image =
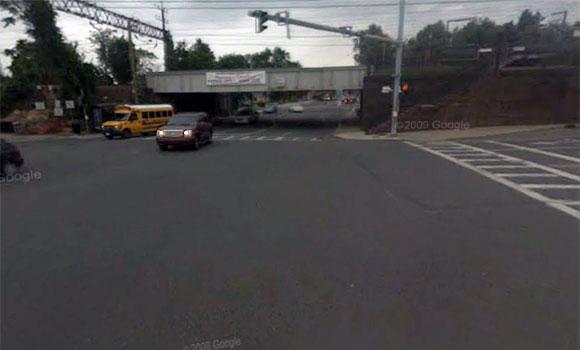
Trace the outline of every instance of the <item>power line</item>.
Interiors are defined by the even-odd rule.
[[[348,4],[327,4],[309,5],[263,6],[257,5],[263,10],[288,9],[313,9],[336,8],[355,8],[378,7],[391,7],[398,6],[398,3],[394,3],[370,3]],[[438,1],[414,2],[407,3],[407,6],[438,5],[467,4],[490,3],[500,3],[526,1],[524,0],[442,0]],[[189,6],[167,7],[165,8],[172,10],[182,10],[186,9],[203,10],[246,10],[258,7],[255,5],[247,5],[245,6]],[[107,6],[108,9],[124,9],[139,10],[158,9],[150,6]],[[109,0],[102,3],[111,3],[116,0]]]

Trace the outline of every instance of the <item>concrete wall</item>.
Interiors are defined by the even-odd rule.
[[[147,87],[157,94],[176,93],[225,93],[248,92],[287,91],[330,90],[361,90],[363,86],[363,80],[366,75],[366,68],[358,66],[348,67],[302,68],[266,69],[253,69],[253,71],[265,70],[267,83],[263,85],[221,86],[207,86],[206,81],[206,71],[176,71],[153,73],[147,75]],[[245,71],[243,70],[229,70],[233,71]]]

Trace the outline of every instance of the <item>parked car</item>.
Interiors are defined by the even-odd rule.
[[[242,107],[238,109],[233,117],[235,123],[244,124],[251,124],[256,123],[259,119],[259,114],[254,108],[246,106],[247,107]]]
[[[345,104],[352,104],[356,101],[354,97],[348,96],[347,96],[343,98],[342,103]]]
[[[12,166],[13,167],[20,168],[24,165],[24,161],[18,148],[13,144],[4,140],[5,139],[0,139],[0,148],[1,152],[0,167],[0,176],[6,176],[8,168]]]
[[[270,104],[266,104],[263,110],[264,113],[267,114],[272,114],[277,113],[278,109],[278,105],[275,103],[268,103]]]
[[[303,113],[305,108],[298,104],[294,104],[289,107],[289,111],[293,113]]]
[[[196,150],[203,144],[207,144],[212,142],[213,130],[213,126],[208,115],[204,112],[189,112],[185,113],[180,113],[176,114],[170,119],[166,125],[158,129],[156,139],[158,146],[161,151],[166,151],[170,147],[191,147]]]

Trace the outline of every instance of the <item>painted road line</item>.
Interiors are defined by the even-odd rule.
[[[536,145],[554,145],[572,143],[580,143],[580,140],[572,139],[562,139],[564,140],[546,141],[542,141],[532,142],[529,144]]]
[[[234,137],[236,136],[228,136],[226,137],[225,137],[221,140],[226,141],[236,138]]]
[[[262,136],[255,139],[257,141],[263,141],[267,139],[267,138],[266,136]]]
[[[534,153],[548,156],[561,159],[578,163],[580,163],[580,158],[569,156],[564,155],[534,148],[517,145],[513,144],[494,141],[486,141],[489,143],[506,147],[509,147],[525,151]]]
[[[494,175],[501,177],[513,178],[514,177],[547,177],[552,178],[557,177],[559,176],[555,174],[541,173],[520,173],[522,174],[514,173],[497,173]]]
[[[478,166],[479,168],[484,169],[526,169],[533,168],[533,166],[525,165],[481,165],[483,166]]]
[[[521,184],[520,186],[524,188],[531,189],[580,189],[580,185],[574,185],[554,184]]]
[[[466,162],[516,162],[513,160],[511,160],[503,158],[492,159],[486,158],[478,158],[474,159],[459,159]]]
[[[574,175],[570,173],[559,170],[558,169],[546,166],[533,162],[521,159],[506,155],[485,150],[474,146],[465,145],[475,150],[484,151],[495,154],[499,157],[503,157],[507,160],[508,159],[521,163],[521,165],[527,165],[534,168],[541,169],[550,173],[558,175],[565,178],[580,182],[580,176]],[[456,144],[456,142],[452,142],[450,143]]]
[[[475,156],[494,156],[491,154],[483,153],[467,153],[469,152],[473,152],[470,150],[466,150],[466,152],[441,152],[448,155],[457,156],[470,156],[468,157]]]
[[[427,147],[412,142],[406,141],[405,143],[411,146],[440,157],[467,169],[471,170],[480,175],[490,179],[496,182],[504,185],[533,199],[541,202],[548,206],[549,206],[580,220],[580,211],[570,207],[558,201],[536,192],[530,189],[522,187],[522,186],[505,178],[500,177],[477,166],[462,161],[437,151],[430,149]],[[475,147],[469,146],[477,150],[481,150]],[[531,162],[526,162],[527,163],[533,163]]]

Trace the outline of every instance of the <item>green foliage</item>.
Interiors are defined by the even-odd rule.
[[[446,29],[445,24],[441,21],[436,22],[436,23],[428,25],[417,33],[416,37],[410,40],[408,44],[408,47],[411,52],[418,53],[424,53],[425,58],[430,59],[438,59],[445,48],[447,47],[451,38],[451,34]]]
[[[538,12],[534,13],[529,10],[524,10],[521,14],[516,24],[510,22],[500,25],[486,18],[471,21],[462,27],[451,32],[447,31],[443,22],[441,21],[428,25],[418,32],[416,36],[407,42],[405,56],[419,57],[428,61],[437,61],[443,51],[451,47],[458,48],[471,47],[488,47],[500,51],[513,46],[521,45],[532,48],[536,46],[549,46],[552,51],[557,51],[561,57],[570,56],[571,60],[577,62],[578,58],[577,41],[570,40],[572,36],[572,26],[565,24],[542,24],[545,18]],[[375,40],[355,39],[355,60],[360,64],[368,66],[389,66],[394,63],[395,49],[394,44],[383,48],[382,43]],[[370,34],[384,35],[381,28],[373,24],[365,31]]]
[[[267,48],[260,52],[259,52],[245,56],[252,68],[284,68],[301,67],[300,62],[292,61],[291,58],[290,53],[276,46],[273,50]]]
[[[474,45],[481,47],[490,47],[495,46],[497,39],[497,33],[498,29],[494,22],[486,18],[480,21],[471,21],[459,30],[455,30],[452,35],[452,46],[457,46],[457,47]]]
[[[30,40],[19,40],[14,48],[6,50],[6,54],[13,60],[8,68],[10,76],[3,79],[3,88],[5,92],[2,97],[2,109],[6,112],[30,98],[37,85],[54,85],[59,87],[58,94],[60,98],[74,98],[80,95],[84,96],[86,102],[90,101],[97,76],[92,68],[83,61],[82,57],[78,54],[76,46],[65,42],[61,32],[56,23],[56,14],[48,0],[22,1],[18,6],[5,2],[0,2],[1,8],[9,11],[12,18],[4,23],[14,23],[16,19],[23,21]]]
[[[249,63],[244,55],[236,54],[228,54],[219,58],[216,65],[216,68],[221,69],[242,69],[251,68]]]
[[[380,42],[373,39],[357,38],[354,39],[355,61],[360,64],[369,67],[373,66],[376,67],[391,64],[394,62],[394,56],[396,49],[395,45],[392,43],[388,43]],[[364,33],[369,34],[385,36],[381,27],[372,23]]]
[[[222,56],[216,61],[215,56],[209,45],[205,43],[200,39],[197,39],[195,43],[189,47],[185,41],[178,42],[171,54],[170,65],[170,70],[187,70],[222,69],[273,68],[300,67],[300,63],[292,60],[288,52],[278,47],[271,49],[267,48],[260,52],[248,55],[230,54]]]
[[[201,39],[197,39],[195,43],[188,47],[185,41],[178,42],[171,55],[169,70],[192,70],[211,69],[215,67],[216,63],[215,56],[208,44],[204,43]]]
[[[131,68],[129,50],[129,42],[126,38],[115,35],[113,30],[104,30],[99,32],[94,32],[91,36],[90,40],[95,49],[101,70],[112,77],[114,81],[120,84],[126,84],[130,82],[132,78],[131,73]],[[152,70],[152,61],[157,57],[151,52],[137,48],[135,51],[137,74],[142,75],[147,72]]]

